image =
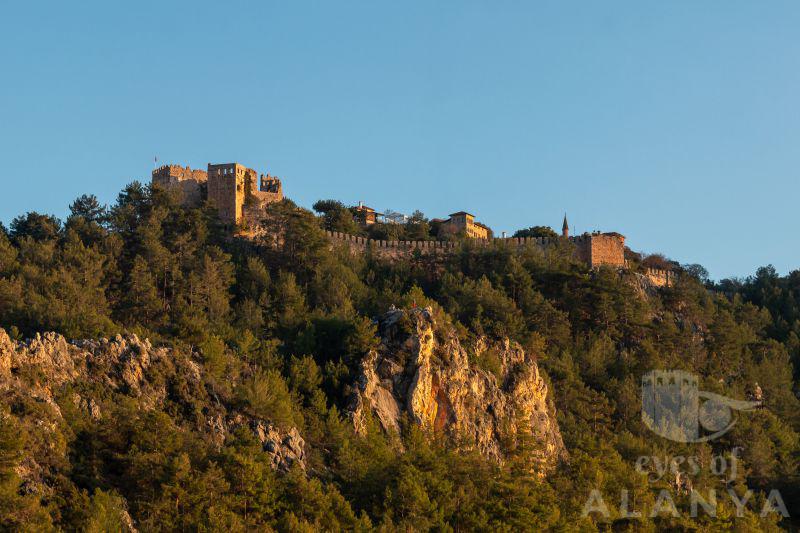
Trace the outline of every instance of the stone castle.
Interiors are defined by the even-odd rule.
[[[209,164],[206,170],[192,169],[188,166],[164,165],[152,171],[152,183],[177,193],[182,205],[195,207],[200,205],[205,195],[210,203],[218,209],[220,220],[229,225],[241,225],[245,220],[253,222],[263,217],[265,205],[283,200],[282,182],[278,177],[260,173],[239,163]],[[596,232],[573,236],[569,236],[569,226],[565,215],[563,222],[561,238],[574,244],[576,257],[592,268],[604,266],[626,269],[625,248],[625,236],[615,232]],[[482,247],[494,243],[516,248],[526,246],[548,246],[551,240],[546,237],[530,237],[494,238],[490,228],[475,220],[475,216],[463,210],[450,215],[449,220],[435,219],[431,221],[440,223],[446,234],[461,234],[467,237],[474,246]],[[328,238],[335,242],[344,242],[354,251],[363,251],[369,248],[379,255],[395,257],[410,253],[450,253],[460,246],[454,241],[384,241],[327,231]],[[672,282],[672,272],[647,268],[646,276],[655,286],[669,286]],[[356,219],[364,225],[376,224],[376,211],[360,203],[354,210]]]
[[[282,184],[280,178],[266,174],[260,174],[254,170],[238,163],[213,164],[209,163],[206,170],[196,170],[178,165],[165,165],[152,171],[152,183],[177,192],[183,205],[195,207],[201,205],[204,188],[207,192],[208,201],[218,209],[221,220],[228,224],[238,224],[242,222],[246,208],[257,209],[266,204],[283,200]]]

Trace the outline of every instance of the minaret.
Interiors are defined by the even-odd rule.
[[[562,226],[562,237],[567,238],[569,237],[569,228],[566,213],[565,213]]]

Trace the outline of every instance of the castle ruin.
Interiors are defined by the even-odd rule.
[[[208,164],[206,171],[178,165],[164,165],[152,171],[152,183],[177,193],[183,206],[197,207],[202,204],[204,197],[217,209],[221,220],[226,224],[237,225],[262,218],[265,205],[283,200],[282,182],[278,177],[260,173],[236,162],[220,164]],[[628,268],[625,258],[625,236],[615,232],[596,232],[573,236],[569,236],[569,226],[565,214],[560,238],[574,244],[576,257],[592,268],[606,267]],[[344,242],[354,251],[364,251],[369,248],[379,255],[396,258],[417,251],[424,254],[452,253],[459,247],[459,243],[447,241],[383,241],[327,231],[328,238],[335,242]],[[518,248],[530,245],[544,247],[551,243],[547,237],[532,237],[492,238],[491,228],[475,221],[474,215],[460,210],[441,222],[449,231],[465,235],[474,246],[484,247],[493,243]],[[672,272],[648,268],[644,275],[656,286],[668,286],[672,284]],[[355,210],[360,222],[365,225],[375,224],[377,214],[374,209],[360,204]]]
[[[183,167],[179,165],[164,165],[152,171],[152,183],[160,186],[163,188],[176,191],[183,205],[199,205],[202,201],[201,186],[207,182],[207,172],[199,169],[193,170],[189,166]]]
[[[283,200],[282,182],[279,178],[268,174],[259,174],[254,170],[238,163],[209,164],[206,171],[192,169],[178,165],[166,165],[152,171],[152,183],[177,192],[182,205],[194,207],[199,206],[203,199],[203,188],[207,191],[208,202],[218,209],[220,219],[225,223],[237,225],[242,222],[246,207],[255,210],[261,209],[266,204]]]

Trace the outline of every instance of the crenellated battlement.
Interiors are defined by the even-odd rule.
[[[177,181],[188,179],[193,179],[201,181],[207,181],[207,173],[205,170],[197,169],[192,169],[188,166],[185,167],[180,165],[172,164],[160,166],[152,171],[152,178],[155,179],[173,178]]]
[[[623,269],[628,267],[625,258],[625,236],[615,232],[592,232],[570,237],[565,214],[561,237],[493,237],[490,228],[475,221],[475,216],[462,210],[451,214],[448,220],[434,219],[444,228],[450,229],[450,234],[461,234],[470,238],[465,242],[442,240],[419,240],[415,241],[377,240],[334,231],[326,231],[327,238],[334,242],[347,244],[352,251],[363,252],[368,249],[379,255],[396,258],[412,254],[450,254],[465,247],[472,249],[493,246],[519,249],[533,247],[545,250],[559,243],[572,243],[575,257],[593,268],[604,266]],[[207,170],[193,170],[188,166],[169,164],[160,166],[152,171],[152,184],[179,191],[183,204],[197,206],[202,203],[204,190],[209,204],[217,208],[220,220],[228,224],[237,225],[244,234],[257,234],[259,225],[265,216],[265,205],[283,200],[282,179],[268,173],[259,175],[255,170],[235,163],[208,164]],[[674,272],[648,268],[644,275],[655,286],[668,286],[673,283]],[[361,212],[371,213],[363,215],[363,225],[375,223],[375,211],[360,205]]]
[[[238,163],[209,164],[206,170],[193,170],[188,166],[170,164],[160,166],[152,171],[152,183],[168,189],[179,191],[182,203],[188,206],[199,206],[202,202],[201,184],[205,184],[208,201],[217,208],[221,219],[228,224],[240,224],[243,220],[243,212],[246,204],[262,207],[266,204],[283,200],[282,182],[279,177],[268,174],[259,174],[254,170]]]
[[[152,171],[152,183],[160,186],[164,188],[177,191],[182,205],[198,205],[201,200],[200,185],[208,182],[208,175],[206,171],[197,169],[192,169],[188,166],[184,167],[180,165],[169,164],[160,166]]]
[[[675,274],[671,271],[667,270],[651,268],[647,268],[644,274],[647,279],[654,285],[660,287],[673,285],[674,279]]]
[[[346,244],[352,252],[364,253],[368,249],[374,254],[389,258],[397,258],[417,253],[424,255],[446,255],[456,253],[467,243],[455,241],[415,241],[377,240],[345,233],[325,230],[325,234],[333,243]],[[627,263],[624,259],[624,236],[614,233],[607,234],[586,234],[568,238],[576,246],[575,253],[578,258],[584,261],[591,267],[608,266],[627,269]],[[531,247],[545,249],[558,243],[562,239],[552,239],[545,237],[509,237],[486,239],[470,239],[467,245],[473,248],[487,248],[491,246],[499,246],[520,249]],[[643,275],[653,284],[659,287],[670,286],[674,281],[674,273],[667,270],[648,268]]]
[[[340,232],[325,230],[326,236],[333,241],[345,243],[360,250],[370,247],[380,253],[381,250],[402,251],[410,252],[416,250],[434,252],[451,252],[457,250],[462,244],[461,242],[451,241],[423,240],[411,241],[383,240],[376,240]],[[528,246],[536,246],[545,247],[554,242],[550,239],[542,237],[512,237],[510,238],[472,239],[468,241],[470,246],[483,248],[495,245],[519,247]]]

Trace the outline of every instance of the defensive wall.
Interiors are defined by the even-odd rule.
[[[198,205],[201,201],[201,184],[208,182],[208,173],[204,170],[196,169],[192,169],[188,166],[184,167],[180,165],[164,165],[152,171],[152,183],[157,184],[166,189],[176,190],[183,205]]]
[[[671,286],[674,282],[675,273],[671,271],[651,268],[647,268],[644,274],[647,279],[654,285],[660,287]]]
[[[263,217],[265,205],[283,199],[282,183],[278,177],[259,173],[239,163],[209,164],[206,171],[178,165],[163,165],[152,172],[152,183],[179,191],[183,205],[199,205],[201,201],[201,184],[206,185],[209,202],[217,207],[221,221],[231,224],[243,224],[247,233],[257,233],[258,223]],[[423,254],[450,254],[461,248],[461,242],[443,241],[411,241],[375,240],[338,232],[326,231],[328,238],[334,241],[345,243],[354,251],[364,251],[369,247],[376,255],[397,258],[417,252]],[[575,245],[575,256],[593,268],[604,266],[628,268],[625,258],[625,237],[617,232],[602,233],[598,232],[566,237],[566,217],[564,223],[564,237]],[[508,238],[473,238],[468,241],[472,248],[483,248],[495,245],[518,248],[533,246],[544,248],[559,241],[545,237],[512,237]],[[671,271],[647,268],[643,274],[653,285],[661,287],[672,285],[675,274]],[[469,213],[459,212],[450,216],[463,215],[465,224],[473,218]]]
[[[195,207],[202,203],[201,183],[207,186],[207,195],[209,202],[217,207],[221,220],[228,224],[237,224],[241,222],[245,208],[255,206],[262,208],[266,204],[283,200],[282,182],[280,178],[267,174],[259,174],[255,170],[237,163],[213,164],[209,163],[205,171],[179,165],[164,165],[152,171],[152,182],[164,188],[178,191],[182,205]]]
[[[334,243],[346,244],[354,252],[364,252],[369,248],[373,254],[386,258],[398,258],[411,255],[416,252],[425,255],[445,255],[454,253],[462,248],[462,242],[450,241],[416,241],[376,240],[345,233],[325,230],[325,235]],[[592,268],[603,266],[627,268],[628,264],[624,257],[624,249],[619,244],[625,240],[620,234],[587,234],[569,238],[576,246],[576,256]],[[469,239],[469,245],[476,248],[486,248],[496,245],[517,248],[532,246],[543,248],[558,241],[544,237],[509,237],[511,238]],[[667,270],[648,268],[642,273],[652,284],[658,287],[670,286],[674,281],[674,273]]]
[[[369,246],[377,254],[396,255],[404,253],[412,254],[416,249],[423,253],[453,253],[462,246],[462,242],[450,241],[423,240],[415,241],[376,240],[340,232],[326,231],[327,237],[333,241],[347,244],[353,249],[365,251]],[[531,237],[519,238],[472,239],[468,241],[470,246],[484,248],[496,244],[518,247],[533,245],[543,247],[550,243],[552,239]]]

